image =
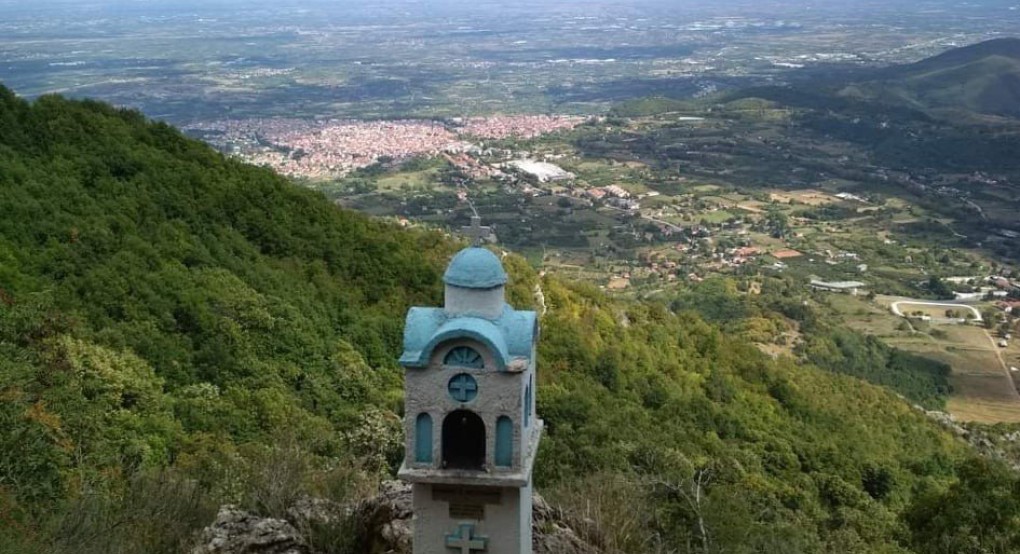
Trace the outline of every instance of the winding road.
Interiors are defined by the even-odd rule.
[[[965,304],[960,303],[938,302],[934,302],[914,300],[902,300],[891,303],[891,309],[894,314],[900,317],[907,317],[900,309],[900,305],[908,305],[925,306],[952,309],[964,309],[969,310],[974,316],[973,321],[978,322],[983,321],[981,314],[975,307]],[[954,321],[958,318],[934,318],[933,316],[933,320]]]

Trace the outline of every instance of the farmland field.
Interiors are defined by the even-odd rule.
[[[911,341],[889,340],[892,345],[950,364],[952,371],[950,379],[955,391],[948,401],[948,411],[958,419],[965,421],[975,421],[987,423],[1006,422],[1020,422],[1020,399],[1010,377],[1005,373],[994,347],[983,329],[974,326],[959,325],[942,327],[948,335],[936,343]]]
[[[832,296],[830,303],[847,321],[849,326],[859,331],[877,335],[895,347],[949,364],[952,368],[950,380],[954,390],[946,405],[948,410],[957,420],[987,423],[1020,422],[1020,398],[1011,379],[1004,370],[995,348],[984,329],[971,325],[940,325],[916,332],[900,329],[903,319],[890,314],[885,307],[849,296]],[[914,311],[914,306],[903,306],[905,312]]]

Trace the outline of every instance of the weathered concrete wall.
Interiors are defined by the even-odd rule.
[[[531,440],[522,441],[524,398],[530,372],[514,373],[496,371],[492,369],[471,369],[461,368],[454,370],[444,368],[441,362],[451,348],[462,345],[471,347],[482,355],[487,368],[495,367],[495,363],[490,353],[481,345],[473,341],[459,340],[443,344],[435,350],[432,364],[426,369],[410,369],[405,372],[405,422],[406,452],[413,453],[415,445],[415,420],[420,413],[429,413],[433,420],[433,464],[415,464],[412,456],[407,457],[408,466],[416,468],[434,467],[440,469],[442,460],[442,428],[445,417],[451,412],[462,409],[469,410],[479,415],[486,427],[486,466],[492,473],[520,471]],[[497,468],[494,463],[496,419],[501,416],[509,416],[514,424],[513,447],[513,465],[509,468]],[[452,398],[448,391],[449,380],[460,373],[466,373],[474,377],[478,386],[477,396],[470,402],[461,403]],[[532,417],[532,428],[536,419]]]
[[[499,504],[485,504],[483,519],[475,520],[456,519],[449,516],[449,502],[433,500],[433,485],[427,484],[413,484],[414,526],[413,554],[449,554],[454,551],[445,546],[445,534],[457,533],[460,523],[470,523],[475,525],[474,535],[487,538],[486,554],[522,554],[531,552],[531,489],[501,488],[491,489],[499,492]],[[526,493],[527,510],[522,504],[522,496]]]
[[[501,315],[505,307],[505,292],[502,286],[491,289],[468,289],[446,285],[445,290],[445,311],[452,315],[470,315],[490,319],[496,319]]]

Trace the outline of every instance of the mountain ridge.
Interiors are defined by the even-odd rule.
[[[939,55],[910,64],[885,68],[862,81],[844,85],[838,94],[846,97],[892,105],[899,105],[923,111],[968,112],[991,116],[1020,117],[1020,38],[1001,38],[950,50]]]

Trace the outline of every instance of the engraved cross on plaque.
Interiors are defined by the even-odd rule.
[[[459,526],[457,535],[447,533],[445,540],[447,548],[459,550],[459,554],[469,554],[486,550],[488,538],[474,535],[474,525],[462,523]]]
[[[485,226],[481,226],[481,218],[476,215],[471,217],[471,225],[462,227],[462,232],[466,234],[472,240],[472,244],[475,246],[482,244],[483,240],[489,237],[492,233],[491,227]]]

